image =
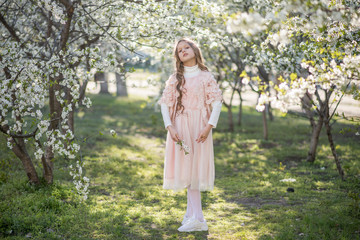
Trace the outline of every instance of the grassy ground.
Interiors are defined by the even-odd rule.
[[[186,190],[176,193],[162,189],[163,163],[166,131],[163,126],[161,114],[157,112],[143,99],[132,99],[92,95],[93,108],[77,112],[76,120],[76,136],[88,139],[81,145],[85,164],[85,174],[91,181],[89,198],[85,206],[76,203],[68,167],[74,161],[58,158],[55,163],[55,184],[49,187],[37,187],[29,186],[20,162],[8,149],[3,137],[0,141],[0,237],[7,239],[22,239],[26,236],[36,239],[360,239],[359,187],[360,165],[360,140],[353,134],[339,134],[340,129],[347,126],[344,122],[334,125],[334,137],[347,177],[346,181],[340,181],[324,132],[321,136],[316,163],[310,164],[305,161],[309,140],[309,123],[305,120],[289,116],[285,118],[276,117],[274,121],[269,123],[269,141],[262,140],[261,115],[254,110],[244,107],[243,127],[237,127],[234,133],[227,132],[227,114],[223,111],[217,128],[213,130],[215,151],[216,171],[215,190],[202,193],[203,212],[210,228],[207,232],[181,233],[177,231],[186,208]],[[296,178],[296,183],[279,182],[285,178]],[[117,130],[117,137],[113,138],[109,132],[110,128]],[[36,163],[37,171],[41,173],[40,163]],[[294,188],[295,192],[286,192],[288,187]]]

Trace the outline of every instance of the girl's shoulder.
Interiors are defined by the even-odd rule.
[[[176,77],[176,73],[174,73],[170,75],[167,81],[167,84],[175,84],[177,80]]]
[[[202,79],[206,82],[214,78],[214,77],[213,73],[207,70],[202,70],[201,73]]]
[[[205,76],[210,77],[213,75],[212,72],[208,71],[210,70],[204,70],[206,71],[202,71]]]

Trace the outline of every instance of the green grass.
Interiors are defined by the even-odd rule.
[[[76,136],[80,139],[87,138],[86,143],[82,143],[82,152],[85,165],[85,175],[90,178],[90,195],[85,205],[77,204],[68,166],[75,162],[57,157],[55,164],[55,183],[51,186],[29,186],[21,163],[7,147],[4,137],[0,141],[0,236],[4,239],[22,239],[29,233],[33,239],[305,239],[360,239],[359,188],[360,168],[358,158],[360,154],[360,141],[355,135],[339,133],[340,129],[349,125],[345,121],[334,124],[334,137],[347,177],[346,181],[340,181],[324,132],[321,136],[315,163],[311,164],[305,161],[308,148],[310,130],[308,121],[290,116],[283,118],[276,115],[274,121],[269,123],[269,141],[262,140],[262,130],[261,115],[251,108],[245,107],[242,127],[237,126],[234,133],[227,132],[227,114],[223,111],[217,127],[213,130],[216,171],[215,187],[213,191],[202,193],[203,211],[209,227],[207,232],[181,233],[177,231],[186,209],[186,190],[177,193],[162,189],[163,165],[166,133],[160,112],[155,112],[145,99],[91,95],[93,108],[80,110],[76,115]],[[295,178],[296,182],[291,183],[279,182],[285,178]],[[117,130],[117,137],[113,138],[109,132],[111,128]],[[35,162],[39,174],[42,170],[39,162]],[[286,192],[287,187],[293,187],[295,192]]]

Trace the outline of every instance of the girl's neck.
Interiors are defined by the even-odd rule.
[[[186,66],[184,66],[184,77],[192,77],[198,75],[200,72],[201,71],[197,64],[194,64],[196,65],[190,67]]]

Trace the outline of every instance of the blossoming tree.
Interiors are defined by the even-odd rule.
[[[117,62],[116,52],[125,50],[136,52],[136,48],[141,45],[161,48],[165,42],[170,42],[183,31],[192,24],[200,22],[199,14],[211,12],[213,4],[206,1],[139,1],[115,0],[111,1],[65,0],[53,1],[47,0],[31,1],[20,0],[16,1],[2,1],[0,13],[1,26],[0,67],[3,71],[0,74],[0,130],[7,140],[8,146],[21,161],[30,182],[37,184],[40,180],[34,165],[34,159],[42,161],[43,177],[46,183],[51,184],[53,180],[55,153],[70,159],[79,159],[77,154],[80,148],[74,133],[74,110],[81,106],[91,107],[91,101],[85,95],[87,83],[97,71],[105,71],[123,73],[123,62]],[[80,160],[70,169],[78,191],[86,198],[89,179],[83,176],[82,164]],[[99,43],[105,43],[110,50],[104,54],[100,53]],[[34,149],[34,154],[28,151]]]
[[[273,106],[286,113],[291,105],[299,105],[306,100],[311,104],[312,108],[318,116],[317,122],[313,124],[312,136],[308,156],[308,161],[313,162],[315,158],[316,149],[321,128],[324,124],[330,145],[340,176],[345,177],[341,166],[332,137],[330,121],[335,114],[343,95],[349,93],[349,88],[355,100],[359,100],[359,91],[357,87],[359,83],[359,45],[360,15],[355,1],[310,1],[295,0],[291,1],[275,1],[267,7],[266,14],[258,15],[259,31],[265,31],[269,33],[267,39],[260,45],[253,45],[256,61],[264,66],[275,75],[279,77],[274,87],[278,94],[273,98],[266,93],[263,93],[256,109],[263,110],[264,103],[271,102]],[[229,21],[229,27],[236,31],[243,22],[240,21],[245,13],[240,13]]]

